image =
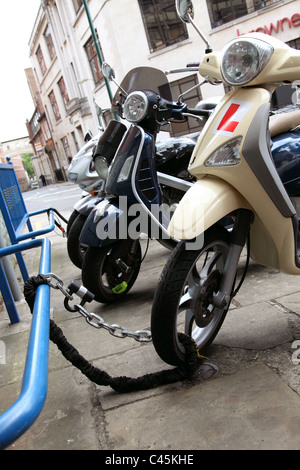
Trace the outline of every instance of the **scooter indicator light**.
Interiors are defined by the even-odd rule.
[[[205,162],[204,166],[224,166],[237,165],[241,161],[239,153],[240,145],[241,145],[242,137],[238,137],[228,142],[224,145],[218,148]]]

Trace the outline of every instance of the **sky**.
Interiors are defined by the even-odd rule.
[[[24,69],[32,66],[29,57],[29,48],[28,44],[39,8],[40,0],[0,0],[0,142],[3,142],[27,136],[26,119],[31,119],[35,108],[30,93]]]

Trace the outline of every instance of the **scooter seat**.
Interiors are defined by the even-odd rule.
[[[300,110],[296,110],[289,112],[285,113],[277,114],[270,116],[269,126],[271,137],[273,137],[277,135],[288,131],[300,125]]]

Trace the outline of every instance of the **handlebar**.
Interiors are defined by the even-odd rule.
[[[191,72],[193,71],[198,72],[199,70],[200,62],[195,62],[191,63],[188,63],[185,68],[176,69],[167,71],[166,72],[165,71],[166,75],[174,73]]]
[[[211,115],[212,111],[211,109],[203,109],[187,108],[186,112],[193,115],[198,116],[209,117]]]
[[[165,71],[165,74],[168,75],[173,73],[173,74],[177,73],[190,72],[198,72],[199,68],[200,67],[194,66],[186,66],[188,67],[177,69]]]
[[[178,103],[170,102],[165,100],[161,100],[160,105],[157,109],[161,118],[168,119],[174,119],[181,120],[185,119],[187,115],[193,116],[196,118],[197,116],[201,117],[205,117],[207,118],[211,115],[212,111],[211,109],[200,109],[190,108],[184,103],[176,102]]]

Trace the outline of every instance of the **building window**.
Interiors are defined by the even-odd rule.
[[[62,138],[61,141],[64,151],[65,156],[68,162],[71,163],[72,157],[68,141],[67,137],[66,136]]]
[[[58,121],[62,118],[61,117],[57,103],[55,96],[54,91],[52,90],[48,97],[50,97],[49,98],[52,108],[55,118],[56,121]]]
[[[92,36],[86,44],[85,43],[85,48],[91,69],[95,83],[95,84],[99,84],[103,79],[103,74],[102,74],[100,61],[98,56],[95,44],[93,39]],[[100,46],[102,57],[103,57],[101,46]]]
[[[77,140],[77,137],[74,131],[72,132],[71,133],[75,147],[77,151],[77,153],[80,149],[80,147]]]
[[[50,31],[50,29],[48,25],[47,27],[44,34],[45,39],[48,49],[51,61],[52,60],[53,60],[56,54],[52,38]]]
[[[40,45],[37,50],[36,54],[41,70],[43,77],[46,74],[47,70],[47,68],[44,59],[42,51]]]
[[[47,121],[44,120],[41,124],[41,128],[45,139],[45,141],[47,141],[51,140],[51,135],[48,125]]]
[[[69,102],[69,98],[68,93],[67,93],[65,84],[64,79],[62,76],[61,78],[58,82],[58,84],[61,94],[65,107],[66,108]]]
[[[76,14],[77,14],[81,7],[83,3],[83,0],[73,0],[73,3]]]
[[[172,0],[139,0],[139,3],[146,31],[149,44],[150,52],[153,52],[171,45],[184,40],[188,38],[187,30],[185,25],[179,18],[176,11],[175,2]]]
[[[258,10],[262,9],[268,6],[279,2],[281,0],[268,0],[264,1],[258,0],[207,0],[207,5],[209,13],[212,28],[216,27],[234,20]]]
[[[203,128],[204,123],[200,120],[188,117],[186,122],[172,122],[172,136],[178,136],[187,134],[199,131]],[[198,83],[198,79],[196,74],[170,83],[172,95],[174,101],[184,92],[190,89]],[[184,101],[190,108],[194,108],[197,104],[202,98],[200,87],[197,87],[192,91],[184,97]]]
[[[293,40],[288,41],[286,44],[291,47],[295,49],[296,49],[300,50],[300,37],[298,38],[297,38]]]

